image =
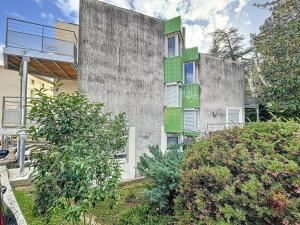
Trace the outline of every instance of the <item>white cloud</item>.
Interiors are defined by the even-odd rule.
[[[18,19],[24,20],[25,18],[25,17],[18,13],[14,11],[10,12],[6,11],[3,12],[8,16],[11,17]]]
[[[51,25],[54,21],[54,17],[53,14],[44,12],[41,12],[40,15],[42,18],[47,19],[48,19],[48,21]]]
[[[169,19],[176,16],[181,15],[186,29],[187,46],[198,46],[200,51],[205,52],[207,51],[210,40],[210,33],[217,29],[226,27],[230,25],[230,18],[232,3],[239,5],[233,11],[239,14],[242,10],[249,0],[103,0],[103,2],[129,9],[133,7],[135,11],[151,16],[156,17]],[[62,12],[74,22],[78,22],[79,13],[79,0],[56,0],[55,2]],[[194,21],[206,21],[205,25]],[[191,25],[190,21],[194,22]]]
[[[42,0],[35,0],[35,1],[38,5],[42,7],[43,5],[43,4]]]
[[[3,65],[4,64],[3,57],[3,48],[4,46],[1,42],[0,44],[0,65]]]
[[[56,0],[55,3],[58,8],[62,11],[64,15],[72,20],[72,22],[78,23],[79,19],[79,0]]]
[[[240,13],[242,10],[247,4],[247,0],[239,0],[238,5],[238,6],[239,7],[235,8],[236,16],[239,17]]]

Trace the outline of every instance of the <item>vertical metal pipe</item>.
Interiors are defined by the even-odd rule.
[[[27,91],[28,71],[28,64],[30,60],[30,58],[25,56],[24,55],[22,59],[23,65],[22,76],[22,80],[21,87],[22,85],[21,102],[21,123],[22,129],[19,133],[20,141],[20,155],[19,160],[20,168],[20,172],[19,176],[24,176],[25,158],[26,138],[25,126],[26,126],[27,106]]]

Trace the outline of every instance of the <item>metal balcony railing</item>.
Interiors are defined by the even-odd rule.
[[[28,50],[36,51],[44,53],[49,53],[73,57],[75,61],[77,58],[77,38],[75,32],[68,30],[53,27],[39,24],[11,18],[7,18],[6,33],[6,47],[18,48]]]
[[[7,128],[16,128],[21,126],[21,97],[3,96],[2,109],[2,127]],[[27,106],[27,113],[30,109],[31,108]],[[27,102],[30,102],[30,99],[32,98],[27,98]],[[27,125],[28,123],[30,121],[27,121]]]

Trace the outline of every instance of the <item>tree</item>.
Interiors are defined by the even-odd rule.
[[[300,58],[299,50],[300,48],[300,26],[299,1],[295,0],[274,0],[263,4],[257,5],[258,7],[270,9],[272,13],[270,17],[266,19],[264,23],[260,28],[260,33],[252,36],[252,40],[255,50],[260,56],[262,58],[259,62],[259,75],[264,78],[266,82],[259,92],[260,97],[262,101],[275,116],[287,118],[294,118],[300,116]]]
[[[238,29],[233,27],[228,27],[230,28],[219,29],[213,32],[212,35],[212,43],[208,52],[214,56],[219,57],[226,59],[230,59],[234,61],[241,59],[241,57],[245,55],[250,52],[251,49],[244,49],[242,45],[242,41],[245,40],[243,36],[239,34]]]
[[[87,216],[91,216],[90,211],[97,203],[108,197],[116,199],[116,188],[120,175],[120,170],[118,161],[114,156],[125,147],[127,140],[127,135],[126,122],[124,114],[114,116],[110,113],[102,113],[103,104],[90,102],[84,94],[77,92],[73,94],[68,94],[62,93],[54,97],[48,97],[42,89],[36,94],[40,97],[29,102],[31,108],[28,117],[34,125],[30,127],[29,132],[35,140],[44,139],[47,143],[39,152],[34,155],[33,164],[34,170],[31,177],[35,188],[35,202],[34,213],[42,215],[51,215],[57,208],[66,210],[66,218],[74,224],[78,223],[83,218],[84,224],[88,223]]]

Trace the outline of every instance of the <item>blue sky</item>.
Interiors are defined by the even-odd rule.
[[[207,52],[210,41],[210,33],[216,29],[228,26],[234,26],[239,28],[241,33],[246,37],[244,44],[247,45],[249,40],[249,34],[258,32],[259,27],[268,16],[270,12],[266,10],[256,8],[252,4],[264,2],[263,0],[103,0],[105,2],[152,16],[166,19],[181,15],[186,29],[187,47],[198,46],[201,52]],[[6,17],[11,17],[30,21],[49,25],[53,25],[55,20],[59,20],[72,23],[78,23],[78,16],[79,0],[0,0],[0,53],[2,56],[2,47],[5,41],[5,37]]]

